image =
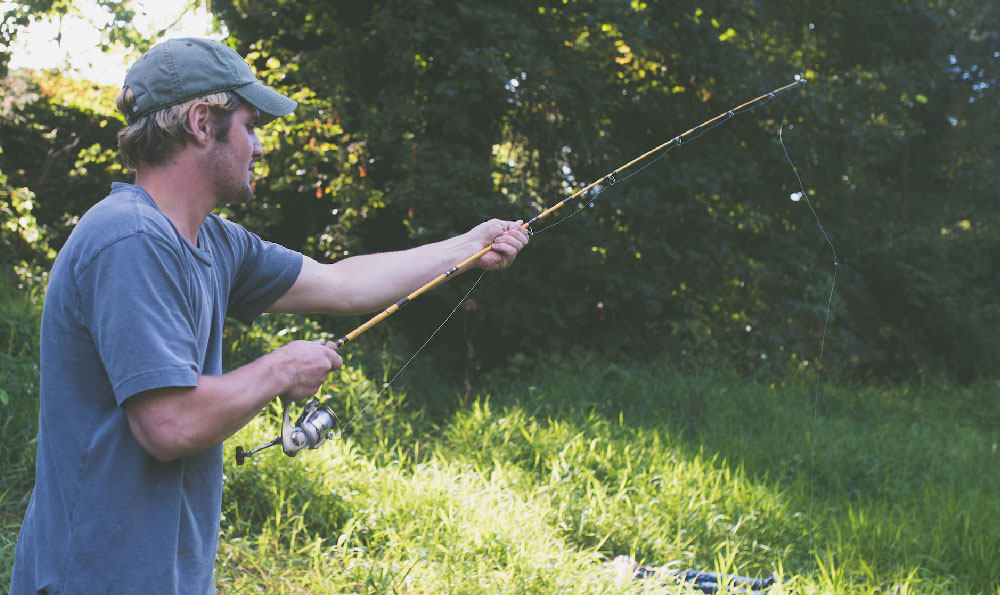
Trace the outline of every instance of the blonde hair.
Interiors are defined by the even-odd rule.
[[[222,91],[191,99],[130,120],[136,100],[131,89],[125,86],[116,98],[116,107],[125,116],[128,123],[118,134],[118,146],[119,156],[125,168],[135,170],[140,163],[155,164],[162,162],[185,146],[188,136],[193,134],[188,123],[188,111],[197,102],[207,102],[212,114],[216,140],[223,141],[229,133],[232,113],[240,106],[241,99],[231,91]]]

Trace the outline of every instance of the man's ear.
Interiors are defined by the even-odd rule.
[[[188,122],[188,127],[191,132],[192,141],[199,146],[206,146],[213,137],[213,120],[210,108],[207,103],[197,102],[189,110],[187,116]]]

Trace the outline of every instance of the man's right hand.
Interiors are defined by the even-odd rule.
[[[279,393],[284,398],[296,401],[303,400],[316,394],[331,372],[340,368],[343,362],[336,350],[335,342],[326,343],[301,340],[296,340],[275,350],[273,354],[280,356],[279,364],[281,371],[287,373],[287,387]]]

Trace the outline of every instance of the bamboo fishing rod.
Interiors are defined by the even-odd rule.
[[[290,417],[290,401],[282,399],[283,405],[281,435],[248,451],[241,446],[236,447],[236,462],[239,466],[259,451],[280,444],[286,456],[294,456],[304,448],[315,449],[333,436],[333,428],[339,424],[336,415],[330,407],[315,400],[306,405],[301,414],[293,424]],[[696,138],[716,125],[777,96],[787,90],[805,83],[805,78],[792,82],[737,106],[682,133],[635,158],[541,212],[523,225],[530,233],[533,224],[555,212],[572,200],[588,192],[599,185],[611,185],[628,178],[618,179],[618,175],[655,154],[660,153],[658,159],[675,146],[680,146],[685,139],[697,133]],[[335,345],[338,349],[387,318],[414,299],[443,283],[449,278],[489,252],[493,247],[488,245],[390,306],[338,340]],[[373,399],[343,427],[346,427],[375,401]],[[656,161],[655,159],[627,177],[629,177]]]
[[[572,200],[588,192],[598,185],[617,183],[619,174],[657,153],[666,149],[672,145],[677,146],[682,144],[685,138],[716,123],[733,117],[738,113],[762,101],[772,99],[787,90],[805,83],[807,79],[801,78],[737,106],[720,114],[653,148],[570,195],[540,213],[523,225],[530,231],[531,225],[556,211]],[[413,300],[448,280],[452,275],[466,267],[489,252],[493,248],[486,246],[477,252],[384,310],[335,342],[338,349],[390,316]]]

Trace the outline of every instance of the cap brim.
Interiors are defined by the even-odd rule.
[[[235,89],[232,90],[243,99],[261,111],[262,124],[268,122],[276,118],[285,116],[293,112],[297,105],[297,102],[257,81]]]

